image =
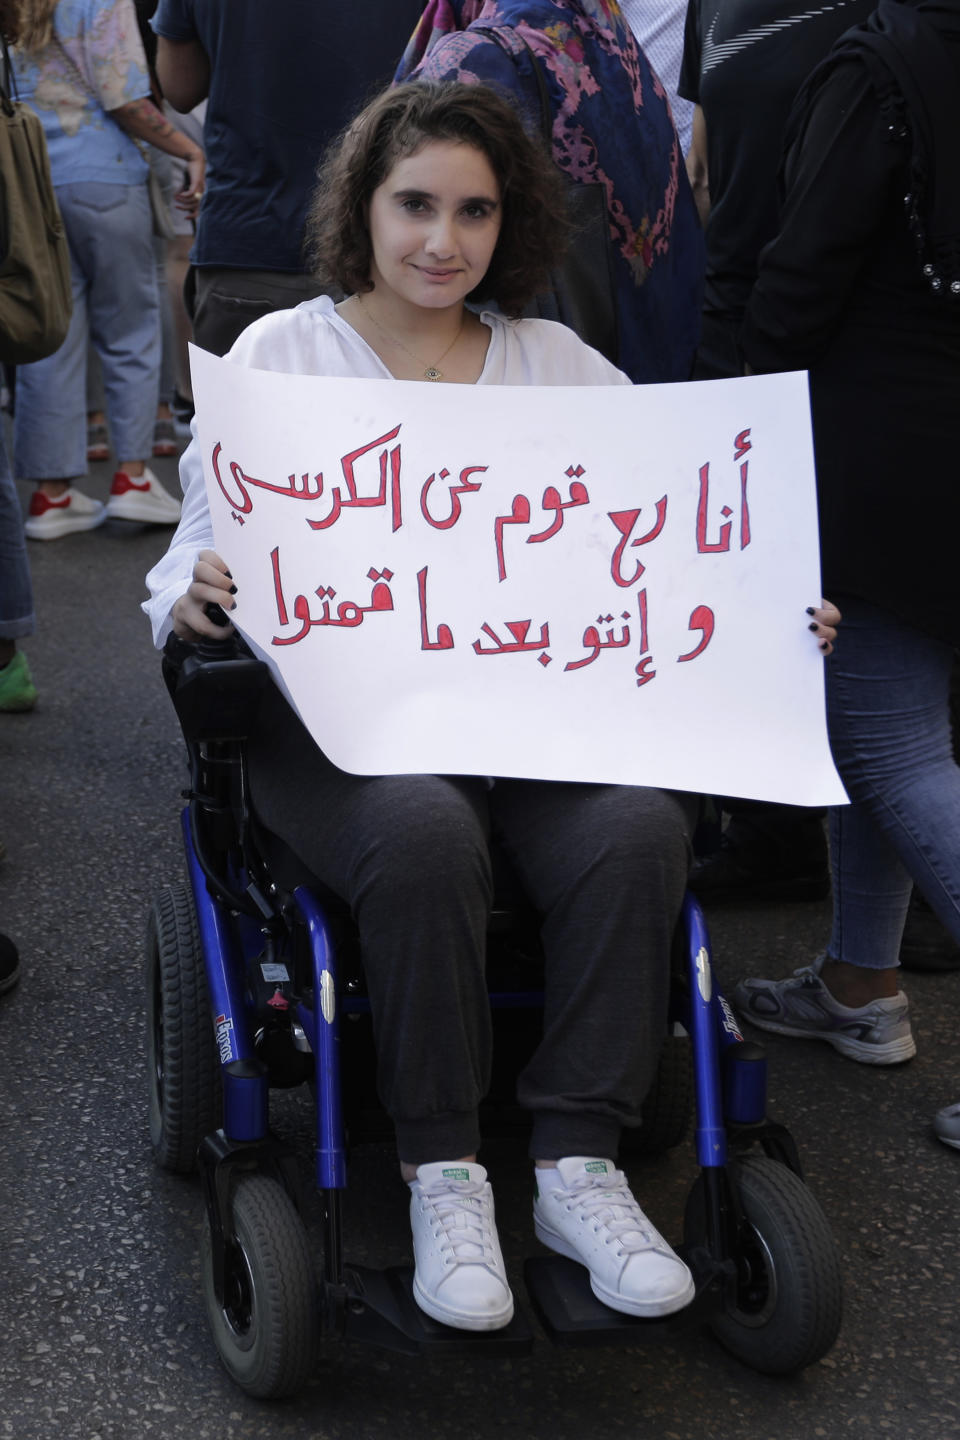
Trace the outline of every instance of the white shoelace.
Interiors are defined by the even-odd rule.
[[[484,1182],[453,1181],[445,1180],[428,1187],[421,1186],[420,1193],[437,1221],[433,1228],[446,1264],[484,1264],[494,1262],[492,1209],[488,1184]]]
[[[619,1242],[620,1254],[630,1254],[661,1247],[663,1240],[644,1214],[630,1191],[625,1174],[621,1170],[608,1175],[584,1177],[575,1181],[572,1187],[558,1191],[568,1209],[581,1208],[598,1229],[603,1228],[609,1232],[610,1239],[605,1243]]]

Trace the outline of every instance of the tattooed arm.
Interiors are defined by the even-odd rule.
[[[168,121],[150,99],[142,98],[130,102],[108,113],[132,137],[144,141],[177,158],[186,164],[188,175],[187,182],[177,201],[182,208],[193,209],[204,188],[205,158],[202,151],[185,135]]]

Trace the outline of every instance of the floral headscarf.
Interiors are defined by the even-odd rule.
[[[396,79],[481,81],[511,92],[533,128],[540,128],[540,103],[530,50],[540,61],[551,105],[553,154],[558,165],[573,182],[601,184],[606,191],[620,333],[620,365],[637,383],[688,379],[699,332],[704,246],[666,93],[635,41],[616,0],[430,0],[401,62]]]

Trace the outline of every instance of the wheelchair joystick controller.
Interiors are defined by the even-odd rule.
[[[217,638],[205,637],[199,641],[196,648],[198,656],[201,660],[222,660],[228,651],[234,649],[236,638],[235,631],[231,633]],[[219,604],[208,602],[204,607],[204,614],[214,624],[225,629],[231,625],[229,617]]]
[[[188,741],[240,738],[248,734],[255,721],[268,676],[267,666],[248,652],[233,629],[221,639],[205,638],[187,649],[189,653],[173,667],[176,678],[168,681],[181,726]],[[204,611],[214,624],[226,628],[231,622],[218,605],[208,603]]]

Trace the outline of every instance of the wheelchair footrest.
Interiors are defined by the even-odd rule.
[[[671,1315],[654,1318],[641,1318],[615,1311],[596,1298],[590,1287],[589,1273],[586,1267],[559,1255],[528,1257],[523,1264],[526,1288],[538,1319],[550,1340],[560,1347],[614,1345],[625,1346],[667,1342],[700,1325],[716,1307],[715,1290],[706,1276],[697,1278],[697,1293],[691,1304]]]
[[[486,1354],[496,1358],[525,1355],[531,1352],[533,1335],[526,1317],[517,1309],[509,1325],[496,1331],[478,1332],[457,1329],[435,1322],[413,1300],[413,1266],[395,1267],[380,1270],[359,1266],[349,1266],[346,1275],[348,1290],[344,1327],[344,1338],[408,1354],[418,1354],[424,1352],[479,1355]]]

